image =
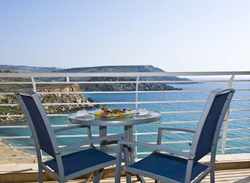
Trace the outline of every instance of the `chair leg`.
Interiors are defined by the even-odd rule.
[[[211,183],[215,183],[215,174],[214,167],[213,169],[210,173],[210,181]]]
[[[131,183],[131,174],[126,172],[126,179],[127,183]]]
[[[115,176],[115,183],[120,183],[121,173],[121,167],[120,163],[116,165]],[[119,154],[118,153],[118,155],[119,155]]]
[[[103,170],[105,169],[102,169],[98,170],[98,172],[96,176],[94,173],[93,182],[94,183],[99,183],[102,177],[103,173]]]
[[[43,172],[42,168],[38,165],[38,173],[39,183],[43,183]]]

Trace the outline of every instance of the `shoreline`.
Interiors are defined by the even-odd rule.
[[[37,161],[36,157],[33,157],[33,155],[26,153],[14,148],[8,148],[4,149],[0,148],[0,164],[24,164],[37,163]],[[12,147],[11,145],[4,143],[1,139],[0,141],[0,147]],[[7,159],[1,157],[11,157]],[[27,158],[28,157],[30,158]]]

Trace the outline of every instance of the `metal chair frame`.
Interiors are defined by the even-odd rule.
[[[130,166],[128,158],[128,147],[135,146],[139,146],[147,148],[155,149],[155,151],[147,157],[149,157],[154,153],[158,153],[167,152],[171,154],[177,155],[179,159],[183,159],[187,160],[185,178],[185,183],[194,182],[199,182],[210,173],[210,181],[213,183],[215,182],[215,178],[214,171],[216,152],[217,144],[222,124],[229,107],[231,101],[234,94],[235,90],[231,88],[227,88],[223,89],[217,89],[212,91],[209,96],[201,116],[196,130],[177,128],[159,127],[158,132],[157,140],[157,144],[150,144],[142,142],[128,141],[118,141],[118,147],[116,169],[116,175],[115,182],[119,183],[122,169],[126,172],[127,182],[131,183],[131,178],[130,173],[137,174],[155,179],[156,181],[167,182],[180,182],[169,178],[152,172],[146,171],[142,168],[137,168],[129,167],[134,164],[132,163]],[[226,99],[224,103],[216,126],[215,131],[212,142],[211,151],[210,149],[211,157],[209,165],[198,162],[206,166],[208,167],[203,171],[195,178],[191,181],[191,177],[194,165],[202,157],[197,157],[197,149],[200,138],[211,108],[214,102],[216,97],[224,94],[228,94]],[[181,131],[190,133],[194,133],[194,136],[191,147],[189,152],[183,152],[176,149],[170,148],[166,146],[162,146],[161,142],[163,130],[168,130]],[[124,168],[121,166],[122,158],[122,152],[124,152],[125,164]],[[135,164],[138,162],[133,163]]]
[[[46,112],[38,96],[35,92],[28,90],[20,90],[15,93],[25,115],[32,133],[32,138],[34,139],[37,157],[38,163],[39,179],[39,183],[43,182],[43,170],[47,172],[52,178],[62,183],[67,181],[78,177],[85,174],[94,172],[98,170],[98,174],[94,173],[94,182],[99,182],[101,178],[102,174],[104,168],[115,164],[116,161],[114,157],[109,155],[105,153],[105,156],[109,156],[114,159],[96,165],[90,166],[87,168],[73,173],[66,176],[64,170],[63,159],[64,155],[61,155],[61,153],[81,147],[85,145],[89,145],[90,149],[94,149],[98,151],[92,144],[95,143],[112,139],[120,139],[124,140],[126,135],[122,134],[112,135],[108,136],[95,138],[93,139],[91,135],[91,131],[89,126],[85,126],[77,125],[67,127],[53,130]],[[56,162],[57,166],[58,172],[57,172],[47,165],[45,164],[50,160],[43,162],[42,155],[41,151],[43,150],[40,145],[38,134],[37,130],[34,125],[35,121],[33,121],[30,112],[27,107],[22,97],[29,97],[33,99],[34,103],[38,110],[48,134],[49,138],[53,148],[52,156]],[[83,141],[65,146],[66,147],[59,147],[54,133],[57,132],[66,130],[75,129],[76,128],[87,128],[88,134],[88,140]],[[83,163],[89,160],[86,159],[79,159],[77,163]],[[99,151],[103,154],[104,152]]]

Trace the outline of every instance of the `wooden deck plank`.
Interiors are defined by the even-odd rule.
[[[215,172],[215,182],[218,183],[250,183],[250,168],[245,168],[247,169],[237,169],[223,170],[219,170]],[[106,178],[101,180],[100,183],[114,183],[114,177],[109,177],[111,178]],[[83,183],[86,181],[83,179],[79,179],[75,180],[67,181],[70,183]],[[204,183],[210,183],[210,177],[208,176],[201,182]],[[144,177],[146,178],[145,179],[146,183],[154,183],[154,180],[149,178]],[[135,183],[139,183],[139,181],[137,181],[135,176],[132,176],[132,182]],[[125,177],[121,177],[121,183],[126,183],[126,179]],[[57,183],[57,181],[44,181],[44,183]],[[28,183],[36,183],[34,182],[25,182]],[[92,181],[89,182],[92,183]]]

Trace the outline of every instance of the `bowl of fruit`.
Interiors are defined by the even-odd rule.
[[[121,118],[129,117],[133,116],[134,112],[129,108],[125,109],[109,109],[108,107],[104,107],[103,110],[99,110],[94,113],[96,117],[106,118],[113,119],[118,117]]]

